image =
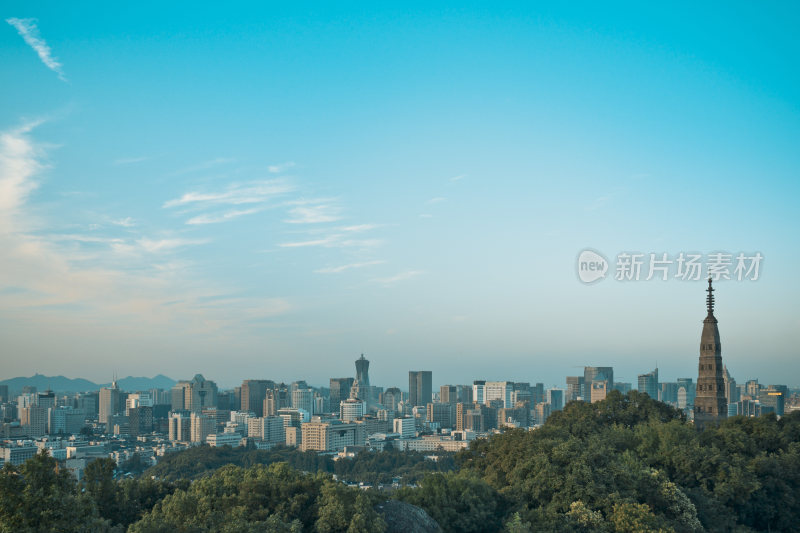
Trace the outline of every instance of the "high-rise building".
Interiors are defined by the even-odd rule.
[[[576,401],[579,399],[585,399],[584,394],[584,376],[568,376],[566,379],[567,388],[566,395],[566,402]]]
[[[196,374],[184,389],[185,396],[184,405],[184,409],[196,412],[200,412],[204,409],[217,406],[217,387],[215,382],[207,380],[200,374]]]
[[[412,406],[425,406],[432,401],[432,371],[409,371],[409,401]]]
[[[485,404],[485,392],[486,380],[474,380],[472,388],[472,398],[474,403],[481,404]]]
[[[558,411],[562,410],[564,406],[564,391],[561,389],[547,389],[547,403],[549,403],[551,407],[551,412]]]
[[[608,390],[610,391],[614,384],[614,376],[613,367],[584,367],[584,385],[586,393],[583,395],[588,398],[591,398],[592,383],[595,381],[608,381]]]
[[[723,365],[723,375],[726,399],[728,405],[734,404],[739,401],[739,389],[735,380],[730,374],[727,369],[725,365]]]
[[[402,393],[399,388],[395,387],[390,387],[383,392],[382,397],[382,403],[387,410],[394,411],[398,411],[398,404],[403,400]]]
[[[20,424],[28,437],[35,438],[41,437],[47,433],[48,421],[48,408],[37,406],[39,405],[32,405],[28,407],[19,408]]]
[[[677,393],[678,395],[678,407],[682,409],[686,408],[692,410],[693,410],[694,403],[696,392],[696,384],[694,383],[692,378],[678,378],[676,382],[678,389]],[[684,404],[681,406],[681,389],[683,389],[683,400]]]
[[[454,425],[456,412],[455,409],[455,404],[447,403],[428,403],[426,411],[426,421],[438,424],[439,428],[452,428]]]
[[[340,419],[344,422],[349,422],[363,417],[366,411],[366,403],[358,399],[350,398],[341,402],[340,403]]]
[[[677,405],[678,384],[675,382],[662,382],[661,384],[660,398],[662,402],[667,403],[673,405]]]
[[[638,392],[648,394],[653,400],[659,400],[659,393],[658,368],[656,368],[652,371],[645,374],[638,375]]]
[[[363,446],[367,440],[363,423],[343,423],[337,420],[322,421],[317,417],[310,422],[303,423],[301,428],[302,440],[300,447],[301,451],[315,450],[320,451],[342,451],[345,446]]]
[[[183,380],[176,383],[170,390],[171,404],[171,410],[177,411],[186,409],[186,390],[190,385],[188,381]]]
[[[216,433],[216,419],[211,416],[195,413],[197,412],[192,412],[190,416],[191,422],[191,442],[205,443],[207,436]]]
[[[314,414],[314,391],[310,388],[305,389],[297,389],[292,391],[291,396],[292,401],[291,406],[297,409],[302,409],[310,414]]]
[[[9,390],[7,385],[0,385],[0,403],[4,403],[9,401]]]
[[[244,380],[241,387],[241,410],[247,412],[252,412],[259,417],[264,416],[264,400],[266,397],[267,390],[275,387],[275,383],[270,380]],[[277,407],[280,408],[279,404]]]
[[[713,313],[714,307],[714,298],[711,278],[709,278],[707,292],[707,315],[703,322],[703,327],[701,339],[698,375],[694,408],[694,422],[697,427],[702,428],[709,424],[718,422],[726,418],[728,413],[723,374],[720,337],[716,318]]]
[[[112,417],[120,412],[120,392],[115,379],[109,388],[104,387],[100,389],[99,400],[99,422],[105,424],[106,428],[106,433],[111,434],[113,428],[112,421]]]
[[[252,438],[275,445],[285,443],[285,430],[283,418],[278,416],[271,416],[267,417],[256,417],[248,419],[248,429],[247,433],[248,437]]]
[[[350,397],[350,394],[354,380],[351,376],[346,378],[330,378],[330,406],[335,409],[344,400]]]
[[[595,380],[591,382],[590,402],[593,403],[601,401],[605,399],[607,395],[610,390],[610,383],[605,380]]]
[[[168,419],[169,423],[168,428],[168,437],[170,441],[190,442],[191,438],[191,419],[188,411],[181,411],[179,412],[173,412]]]
[[[369,380],[369,362],[362,353],[359,359],[355,360],[356,372],[356,377],[351,388],[350,398],[358,399],[364,401],[369,409],[373,404],[372,389]]]
[[[448,404],[451,403],[453,404],[458,403],[457,386],[451,385],[444,385],[440,387],[440,402]]]
[[[484,388],[484,403],[488,405],[494,400],[500,400],[504,403],[499,407],[506,408],[511,408],[514,404],[513,400],[514,384],[513,382],[503,381],[486,381]]]

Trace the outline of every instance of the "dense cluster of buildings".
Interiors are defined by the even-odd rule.
[[[27,387],[10,397],[8,387],[0,384],[0,440],[0,462],[19,464],[43,448],[80,476],[86,463],[98,457],[112,457],[120,463],[134,456],[154,464],[161,455],[196,445],[269,448],[286,445],[326,453],[349,455],[363,449],[391,449],[427,452],[456,451],[467,446],[471,440],[508,428],[533,428],[544,423],[551,414],[573,401],[599,402],[612,390],[628,393],[633,384],[615,381],[613,367],[584,367],[583,375],[567,376],[565,388],[545,388],[542,383],[476,380],[469,384],[443,385],[435,392],[431,371],[409,371],[407,390],[372,386],[369,377],[369,362],[363,355],[355,361],[355,377],[330,378],[329,387],[313,387],[304,381],[281,383],[266,379],[249,379],[233,389],[220,391],[215,383],[198,374],[190,380],[177,382],[170,390],[122,391],[115,382],[97,391],[74,394],[58,394]],[[658,369],[637,376],[636,390],[682,410],[699,426],[733,415],[758,416],[771,412],[781,417],[787,410],[800,409],[800,397],[783,385],[761,386],[756,379],[738,385],[722,363],[719,333],[713,311],[713,290],[709,281],[707,301],[708,311],[702,330],[697,382],[690,377],[660,383]]]

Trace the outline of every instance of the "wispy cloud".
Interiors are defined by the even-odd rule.
[[[378,283],[388,285],[407,280],[411,279],[418,276],[424,272],[417,270],[410,270],[403,272],[399,273],[393,276],[381,278],[375,278],[371,281]]]
[[[451,183],[452,182],[456,182],[462,180],[468,176],[466,174],[462,174],[460,175],[454,176],[450,178]]]
[[[419,215],[420,218],[433,218],[433,215],[428,213],[424,213]]]
[[[271,173],[281,173],[295,166],[294,162],[288,161],[290,162],[285,162],[280,164],[272,165],[268,166],[268,171]]]
[[[320,199],[316,200],[300,200],[293,203],[298,205],[289,210],[290,218],[284,221],[291,224],[315,224],[333,222],[341,219],[341,208],[329,199]]]
[[[293,186],[284,180],[280,179],[258,181],[241,184],[233,184],[221,191],[194,191],[186,193],[180,197],[163,203],[163,208],[169,208],[181,206],[188,206],[205,207],[223,204],[234,205],[263,203],[295,190]]]
[[[263,210],[255,207],[254,209],[234,210],[216,214],[205,214],[196,216],[186,221],[186,224],[191,225],[198,225],[218,223],[229,221],[239,217],[254,214]]]
[[[135,226],[135,224],[134,220],[130,217],[126,217],[119,219],[115,220],[111,220],[111,223],[115,225],[123,227],[128,228]]]
[[[183,248],[210,242],[181,236],[137,237],[95,234],[59,234],[47,232],[48,222],[29,210],[30,193],[38,185],[38,174],[44,167],[44,148],[32,139],[30,133],[36,124],[30,123],[19,128],[0,132],[0,286],[14,288],[13,293],[4,293],[0,306],[0,317],[5,321],[19,321],[43,327],[82,327],[88,324],[102,324],[118,331],[140,331],[143,325],[151,333],[158,330],[173,335],[180,331],[193,337],[203,337],[242,326],[243,322],[283,314],[291,307],[287,299],[231,296],[240,292],[206,279],[198,279],[193,271],[193,262],[183,256]],[[228,306],[205,305],[212,298],[221,301],[228,297]],[[63,313],[65,305],[75,312]],[[65,221],[60,220],[57,227],[64,227]]]
[[[52,54],[50,47],[41,37],[36,23],[38,19],[30,18],[25,19],[15,18],[9,18],[5,21],[13,26],[24,40],[38,55],[40,59],[48,68],[57,73],[62,82],[67,80],[62,70],[62,65]]]
[[[347,270],[363,268],[380,264],[384,264],[386,262],[383,260],[375,260],[371,261],[354,263],[331,267],[315,270],[316,273],[329,274],[338,273],[343,272]]]
[[[277,246],[284,248],[314,247],[316,246],[332,248],[358,247],[359,248],[369,248],[381,245],[383,241],[379,239],[346,239],[344,234],[333,234],[328,236],[317,239],[281,243]]]
[[[441,203],[446,201],[446,197],[435,197],[430,199],[425,203],[430,204],[434,204]]]
[[[345,226],[338,228],[338,230],[348,232],[362,232],[371,230],[380,227],[376,224],[359,224],[355,225]]]

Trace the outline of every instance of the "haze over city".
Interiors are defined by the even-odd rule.
[[[147,2],[109,12],[104,4],[5,2],[2,13],[0,108],[0,350],[4,377],[61,374],[106,383],[113,376],[165,374],[179,380],[200,373],[228,388],[250,377],[324,385],[331,376],[350,375],[355,357],[367,354],[373,384],[402,386],[410,369],[432,370],[434,386],[483,379],[540,382],[558,386],[584,366],[613,366],[619,382],[631,382],[657,365],[664,380],[695,376],[705,295],[705,280],[615,280],[613,263],[619,253],[763,255],[758,280],[720,280],[715,283],[723,361],[737,380],[800,385],[797,265],[800,113],[796,8],[740,4],[723,12],[714,7],[597,6],[497,9],[418,6],[410,8],[309,5],[182,8]],[[605,279],[589,285],[578,280],[576,260],[583,249],[597,250],[613,264]]]

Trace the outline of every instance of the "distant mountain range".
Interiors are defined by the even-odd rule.
[[[50,389],[56,392],[80,392],[93,391],[109,385],[111,383],[98,384],[82,378],[69,378],[62,376],[45,376],[38,373],[30,377],[17,377],[0,381],[0,385],[7,385],[10,393],[20,392],[25,386],[35,386],[39,392]],[[160,374],[152,378],[127,376],[129,377],[116,380],[119,388],[124,391],[130,391],[147,390],[155,388],[170,389],[177,381]]]

